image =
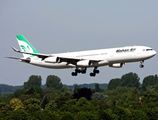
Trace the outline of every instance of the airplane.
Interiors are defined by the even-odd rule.
[[[85,74],[87,69],[88,68],[92,67],[94,68],[93,72],[90,73],[90,76],[93,77],[100,72],[97,68],[103,66],[107,66],[116,68],[120,68],[124,66],[126,62],[127,63],[134,62],[139,62],[140,60],[140,68],[144,68],[144,61],[156,55],[156,51],[149,47],[143,46],[132,46],[113,48],[106,49],[92,50],[75,52],[71,52],[55,54],[42,54],[37,51],[26,39],[23,35],[16,35],[17,40],[19,44],[21,51],[13,47],[10,47],[16,52],[21,53],[23,54],[23,58],[9,57],[5,57],[7,58],[16,59],[22,62],[28,63],[32,65],[38,66],[46,68],[56,69],[75,68],[76,68],[74,72],[71,73],[72,76],[76,76],[80,73]]]

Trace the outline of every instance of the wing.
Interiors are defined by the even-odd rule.
[[[78,63],[76,62],[87,60],[91,61],[93,63],[99,62],[104,60],[92,59],[88,59],[78,58],[70,57],[66,57],[58,56],[58,62],[67,62],[69,65],[70,63],[75,65]]]
[[[45,58],[52,57],[56,57],[57,59],[57,61],[58,63],[63,62],[67,62],[69,65],[70,63],[76,65],[77,63],[77,62],[85,60],[88,60],[92,62],[93,63],[102,61],[104,60],[92,59],[85,59],[81,58],[67,57],[63,56],[65,57],[61,56],[55,56],[47,54],[34,53],[24,52],[20,51],[13,47],[11,47],[15,52],[27,54],[34,55],[40,58],[42,58],[43,61]],[[18,59],[23,61],[23,59],[16,58],[10,57],[6,57],[9,58],[14,59]]]

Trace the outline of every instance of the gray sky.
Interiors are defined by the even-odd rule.
[[[19,49],[19,47],[15,36],[22,33],[38,51],[42,53],[57,53],[77,51],[97,49],[136,45],[142,45],[151,47],[158,52],[158,0],[133,0],[129,1],[121,0],[82,0],[78,1],[70,0],[30,0],[32,1],[24,0],[16,0],[12,1],[8,0],[0,0],[0,45],[1,43],[0,52],[0,84],[21,85],[28,80],[29,76],[34,75],[41,75],[42,79],[42,84],[45,84],[47,75],[55,75],[61,78],[62,83],[70,85],[77,83],[77,84],[90,83],[107,83],[114,78],[119,78],[123,75],[130,72],[137,73],[141,80],[148,75],[154,75],[158,73],[158,55],[144,62],[145,66],[143,69],[138,68],[140,63],[128,63],[122,68],[111,68],[107,66],[99,68],[100,74],[95,77],[90,77],[89,74],[93,69],[89,68],[86,75],[79,74],[77,77],[72,77],[71,74],[75,69],[67,69],[59,70],[42,68],[33,66],[13,60],[4,58],[2,57],[7,56],[22,57],[22,54],[13,52],[10,47],[13,46]]]

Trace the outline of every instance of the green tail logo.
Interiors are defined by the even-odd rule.
[[[29,46],[25,47],[26,46],[21,45],[21,49],[22,48],[24,52],[30,52],[30,47]]]

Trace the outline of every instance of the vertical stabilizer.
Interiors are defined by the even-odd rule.
[[[22,35],[16,35],[17,40],[19,44],[20,48],[22,52],[36,53],[40,53],[26,40],[26,38]],[[32,55],[27,54],[23,54],[24,58],[32,57]]]

